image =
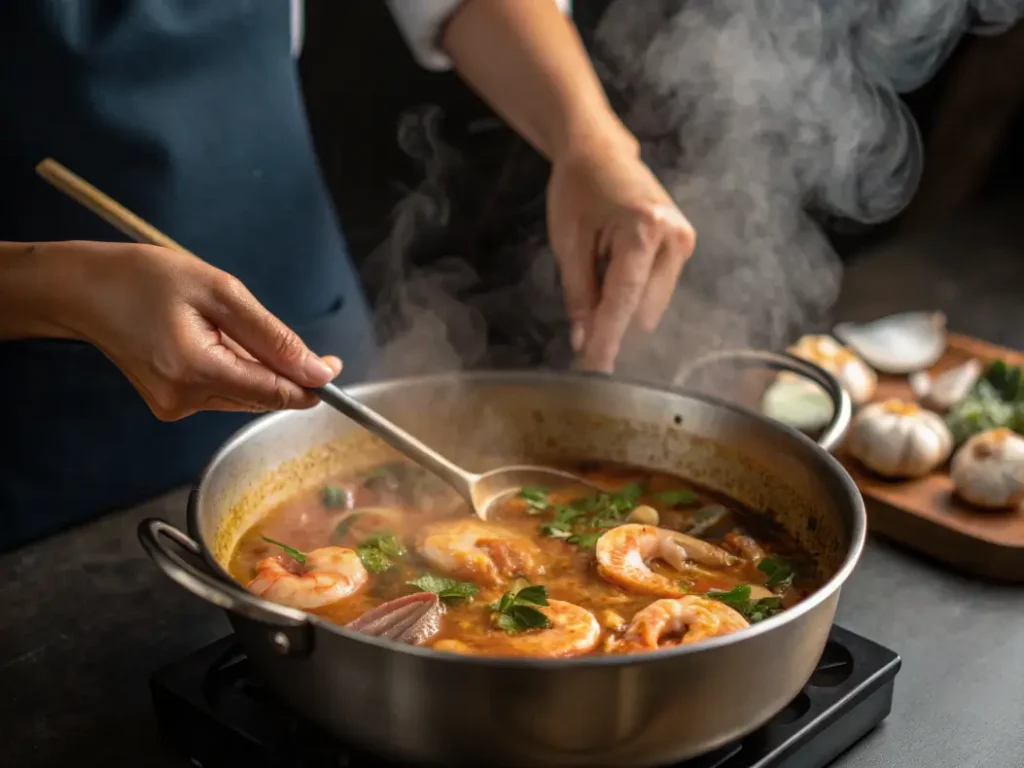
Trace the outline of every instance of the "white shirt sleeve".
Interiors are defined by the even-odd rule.
[[[451,61],[439,46],[439,38],[442,28],[463,0],[387,0],[387,4],[400,30],[415,58],[424,68],[437,71],[451,69]],[[553,0],[563,13],[571,14],[572,0]]]

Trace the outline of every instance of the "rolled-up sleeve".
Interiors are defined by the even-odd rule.
[[[386,0],[398,27],[417,61],[424,67],[431,70],[441,71],[451,69],[451,61],[440,47],[440,36],[444,25],[464,0]],[[572,0],[549,0],[556,3],[563,13],[571,14]]]

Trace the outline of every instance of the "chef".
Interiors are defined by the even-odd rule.
[[[319,170],[305,116],[296,66],[302,35],[301,0],[15,0],[0,4],[0,346],[0,551],[188,482],[218,444],[256,412],[314,405],[306,389],[334,379],[357,381],[373,352],[368,312]],[[587,368],[610,371],[627,326],[655,327],[694,244],[693,229],[639,157],[637,141],[612,113],[567,12],[568,1],[540,0],[389,0],[390,10],[418,60],[428,68],[454,70],[553,164],[547,196],[550,239],[560,267],[575,350]],[[157,247],[120,241],[109,225],[36,179],[34,165],[51,155],[204,259]],[[595,267],[606,259],[607,269],[599,286]]]

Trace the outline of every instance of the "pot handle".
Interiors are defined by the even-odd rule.
[[[223,609],[266,626],[270,631],[268,638],[272,646],[280,653],[290,655],[308,652],[311,646],[312,632],[306,614],[301,611],[272,603],[215,577],[186,560],[177,550],[183,550],[196,557],[201,557],[202,551],[198,543],[186,534],[163,520],[151,518],[140,522],[138,533],[141,544],[151,558],[170,579],[193,594]],[[169,546],[165,540],[171,540],[175,546]]]
[[[833,402],[833,416],[817,440],[818,445],[830,453],[842,442],[852,418],[852,403],[848,394],[833,375],[819,366],[789,353],[780,353],[758,350],[724,350],[705,355],[694,362],[679,378],[684,381],[699,368],[718,363],[740,364],[745,367],[762,367],[796,374],[813,381],[824,389]]]

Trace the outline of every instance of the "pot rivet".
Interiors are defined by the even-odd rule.
[[[283,655],[288,653],[290,650],[290,639],[282,632],[275,632],[271,637],[271,643],[276,650]]]

